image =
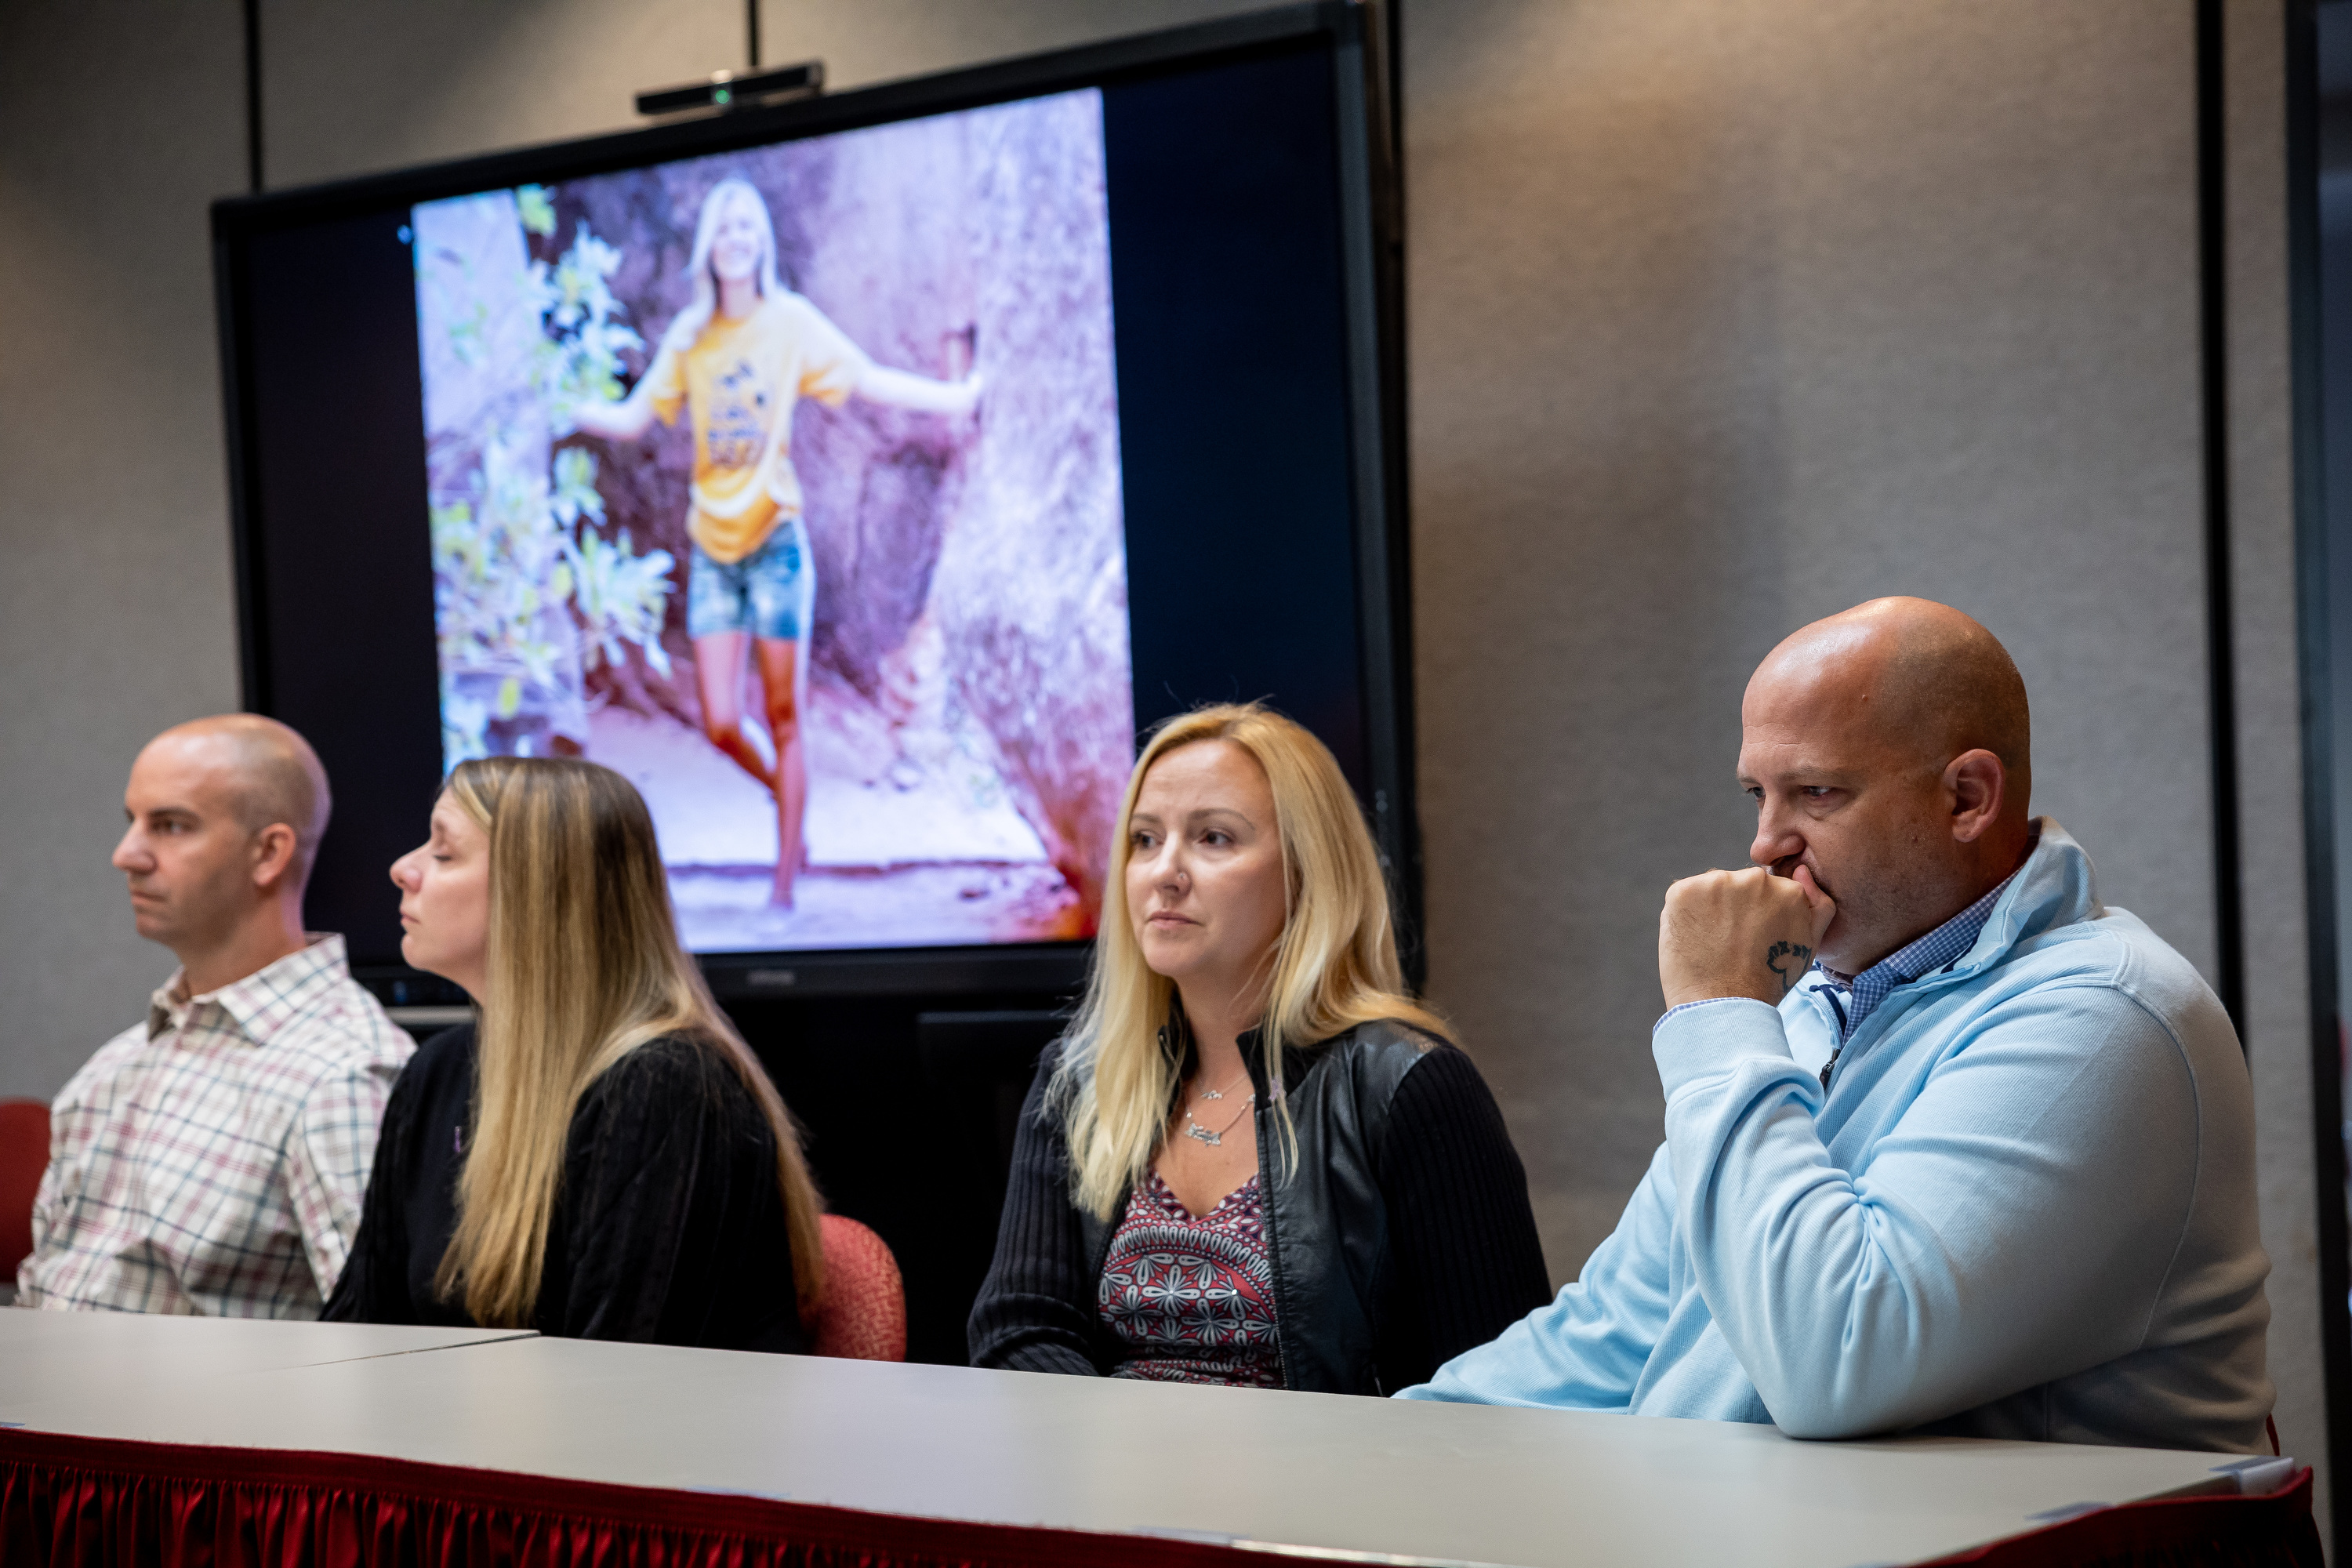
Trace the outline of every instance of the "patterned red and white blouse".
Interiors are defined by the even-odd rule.
[[[1262,1190],[1255,1174],[1202,1216],[1190,1215],[1155,1171],[1134,1190],[1109,1246],[1098,1289],[1099,1317],[1128,1352],[1110,1375],[1139,1379],[1265,1387],[1283,1387],[1271,1261],[1265,1242]]]

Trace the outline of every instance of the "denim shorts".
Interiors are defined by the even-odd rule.
[[[747,631],[759,639],[800,640],[811,631],[815,575],[799,517],[782,520],[761,547],[733,564],[718,563],[697,542],[692,549],[688,582],[688,630],[690,637]]]

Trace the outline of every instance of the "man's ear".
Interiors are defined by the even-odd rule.
[[[290,870],[297,847],[297,836],[290,826],[283,823],[269,825],[254,835],[251,851],[253,857],[251,873],[254,887],[264,892],[277,891]]]
[[[1998,755],[1985,749],[1975,749],[1955,757],[1945,769],[1944,784],[1950,805],[1952,833],[1956,842],[1972,843],[2000,819],[2006,795],[2006,771]]]

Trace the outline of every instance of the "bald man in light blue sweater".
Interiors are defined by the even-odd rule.
[[[1744,700],[1740,782],[1759,805],[1752,869],[1693,877],[1669,889],[1659,931],[1665,1011],[1652,1041],[1666,1097],[1665,1140],[1616,1229],[1558,1300],[1402,1396],[1774,1423],[1793,1436],[1840,1438],[1895,1430],[2267,1454],[2266,1259],[2258,1234],[2252,1087],[2231,1021],[2195,970],[2135,916],[2100,903],[2089,858],[2053,820],[2030,816],[2030,727],[2023,683],[1999,642],[1959,611],[1912,598],[1875,601],[1798,631],[1759,668]]]

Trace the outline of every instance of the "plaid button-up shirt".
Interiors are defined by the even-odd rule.
[[[209,995],[185,997],[182,973],[153,995],[148,1020],[108,1042],[69,1082],[53,1105],[51,1154],[32,1213],[34,1249],[17,1271],[20,1305],[247,1317],[316,1318],[342,1268],[355,1233],[389,1089],[414,1045],[349,973],[342,938],[330,935]]]

